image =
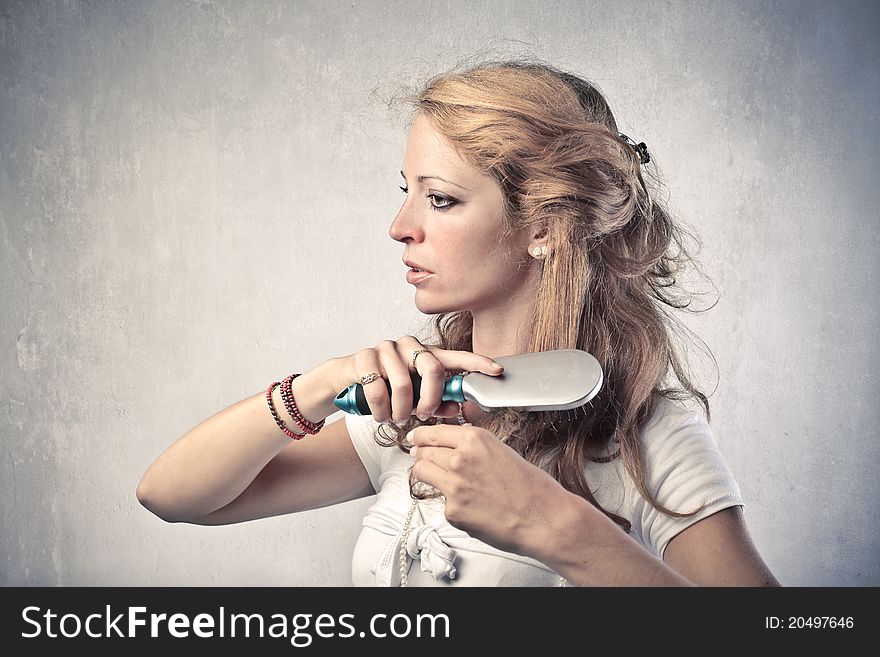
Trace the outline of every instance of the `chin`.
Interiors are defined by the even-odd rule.
[[[434,299],[425,298],[425,295],[420,295],[417,290],[415,297],[414,302],[417,309],[422,313],[428,315],[434,315],[444,313],[458,312],[464,309],[461,304],[452,303]]]

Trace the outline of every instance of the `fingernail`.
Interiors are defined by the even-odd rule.
[[[426,413],[418,413],[417,416],[419,420],[424,422],[426,420],[430,417],[430,415]]]
[[[500,364],[496,362],[493,362],[493,368],[499,371],[503,370],[503,365]]]
[[[405,438],[407,442],[412,442],[413,432],[413,430],[412,430],[407,433]]]
[[[411,446],[410,453],[411,457],[415,458],[418,447],[419,446],[413,446],[412,448]]]

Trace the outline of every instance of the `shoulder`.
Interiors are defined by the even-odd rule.
[[[379,480],[382,469],[382,455],[380,451],[381,447],[375,440],[376,433],[379,425],[371,416],[362,416],[355,414],[345,413],[344,418],[346,427],[353,446],[363,464],[375,492],[379,490]]]
[[[360,443],[375,443],[374,437],[380,424],[374,420],[372,416],[363,416],[351,413],[345,413],[344,418],[347,429],[353,442]]]
[[[670,516],[656,509],[639,493],[633,507],[633,522],[640,527],[642,535],[661,558],[669,540],[685,528],[723,508],[743,504],[741,491],[716,441],[712,430],[702,413],[674,400],[661,398],[653,415],[643,428],[641,436],[644,453],[645,481],[647,489],[661,505],[680,513],[697,513],[680,518]]]
[[[711,456],[714,462],[721,454],[712,430],[703,413],[675,400],[660,398],[654,413],[642,428],[640,436],[648,469],[653,470],[659,467],[674,467],[688,462],[703,463],[705,458]]]
[[[396,446],[384,446],[379,444],[376,439],[379,430],[382,425],[371,417],[345,413],[345,422],[352,443],[366,470],[375,491],[380,490],[384,476],[393,470],[398,470],[408,464],[410,457]]]

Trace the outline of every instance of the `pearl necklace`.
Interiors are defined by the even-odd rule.
[[[408,587],[407,578],[408,569],[407,566],[407,545],[411,527],[412,520],[418,501],[414,499],[411,504],[406,517],[401,542],[399,554],[399,563],[400,587]]]
[[[399,552],[399,565],[400,587],[408,587],[407,545],[412,526],[412,522],[418,503],[418,499],[413,499],[410,505],[404,524]],[[463,404],[459,402],[459,410],[457,414],[457,420],[461,426],[472,426],[466,419],[463,412]],[[565,587],[568,585],[565,578],[560,576],[558,586]]]

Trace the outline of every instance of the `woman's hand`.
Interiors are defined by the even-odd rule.
[[[571,495],[552,476],[528,462],[488,430],[473,426],[435,425],[414,428],[407,437],[415,446],[411,451],[415,461],[412,472],[414,478],[440,490],[446,497],[446,518],[453,525],[476,538],[505,551],[528,555],[535,552],[544,538],[547,516]]]
[[[403,422],[415,413],[421,420],[432,416],[449,417],[456,415],[458,405],[454,402],[440,402],[447,372],[477,371],[490,375],[500,375],[504,369],[490,358],[465,351],[444,350],[434,346],[425,346],[412,336],[402,336],[395,341],[386,340],[371,348],[363,349],[351,355],[333,360],[331,389],[335,390],[334,395],[373,371],[382,377],[362,387],[374,419],[381,423],[390,418],[397,422]],[[413,409],[413,392],[410,372],[417,372],[422,380],[418,405]],[[391,384],[390,398],[385,384],[386,379]],[[425,350],[417,356],[413,367],[413,356],[415,352]]]

